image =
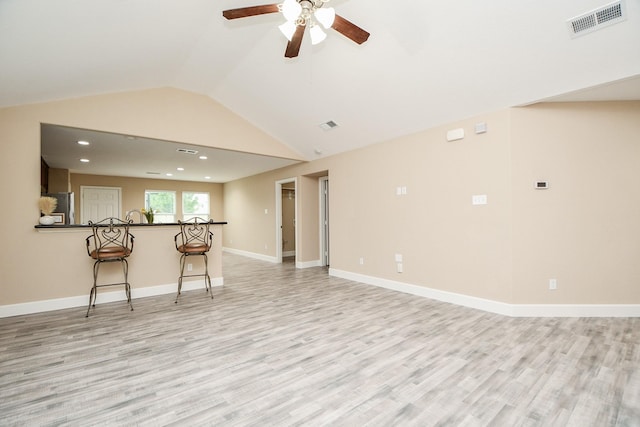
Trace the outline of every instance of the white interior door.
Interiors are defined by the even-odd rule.
[[[107,187],[81,186],[81,223],[86,224],[90,221],[96,222],[108,217],[121,217],[121,188],[115,187]]]

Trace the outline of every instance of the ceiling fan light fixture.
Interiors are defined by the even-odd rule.
[[[291,22],[295,22],[300,15],[302,11],[302,6],[295,0],[285,0],[282,5],[282,12],[286,20]]]
[[[331,7],[327,8],[315,9],[314,15],[317,20],[325,29],[329,29],[333,25],[335,18],[335,9]]]
[[[290,41],[291,41],[294,34],[296,30],[296,25],[294,22],[290,21],[286,21],[286,22],[282,24],[278,27],[284,36]]]
[[[311,42],[313,46],[321,42],[327,37],[326,33],[322,30],[320,26],[316,25],[313,25],[310,29]]]

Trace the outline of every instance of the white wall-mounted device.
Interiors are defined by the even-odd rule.
[[[447,141],[451,142],[452,141],[459,140],[464,138],[464,129],[462,128],[456,128],[458,129],[454,129],[447,132]]]
[[[536,181],[534,184],[534,188],[537,189],[548,189],[549,187],[549,183],[546,181]]]
[[[482,122],[475,124],[474,130],[475,128],[475,133],[478,134],[486,133],[487,131],[487,126],[486,122]]]

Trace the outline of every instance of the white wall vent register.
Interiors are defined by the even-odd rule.
[[[611,3],[586,13],[570,19],[566,22],[571,36],[573,38],[587,34],[613,24],[626,20],[626,5],[624,0]]]

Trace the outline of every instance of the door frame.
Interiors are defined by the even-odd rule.
[[[282,216],[283,216],[282,207],[282,196],[283,184],[294,183],[294,191],[297,197],[298,196],[297,178],[295,177],[275,181],[275,218],[276,222],[275,226],[276,232],[276,263],[282,263],[283,254],[282,241],[282,225],[283,221]],[[295,246],[295,253],[296,261],[298,257],[299,238],[298,233],[298,198],[296,197],[295,204],[295,214],[294,212],[296,226],[294,230]]]
[[[319,204],[320,210],[319,214],[320,222],[319,220],[320,230],[319,229],[320,236],[320,265],[325,267],[330,265],[329,238],[329,176],[319,177],[319,197],[320,199]]]

